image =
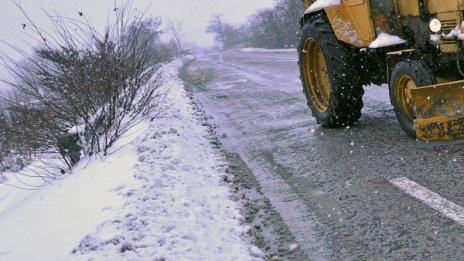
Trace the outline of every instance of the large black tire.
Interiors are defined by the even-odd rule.
[[[300,37],[300,42],[298,50],[299,56],[300,77],[303,85],[303,90],[307,100],[307,103],[318,123],[327,128],[343,127],[355,124],[361,115],[361,110],[363,106],[362,96],[364,92],[361,83],[359,69],[356,65],[353,48],[339,41],[336,37],[324,13],[319,13],[307,19],[302,27]]]
[[[392,104],[398,121],[400,125],[407,134],[409,136],[415,138],[414,123],[416,116],[413,108],[413,104],[409,89],[435,84],[436,80],[433,75],[423,62],[416,60],[404,60],[395,65],[392,71],[389,84],[390,99]]]

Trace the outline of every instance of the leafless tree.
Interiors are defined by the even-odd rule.
[[[218,14],[212,16],[207,27],[207,33],[213,33],[215,37],[215,40],[223,45],[223,48],[228,48],[239,44],[244,42],[243,39],[243,35],[240,31],[237,26],[223,21],[222,15],[216,15]]]
[[[223,44],[225,48],[236,45],[244,45],[253,47],[272,48],[285,48],[296,47],[298,40],[297,34],[299,31],[299,20],[303,12],[303,6],[302,1],[288,0],[275,0],[274,7],[259,10],[249,18],[245,24],[239,25],[233,25],[225,22],[221,15],[214,15],[208,24],[207,31],[214,34],[216,42]]]
[[[18,61],[5,54],[0,57],[1,64],[10,71],[11,77],[3,77],[2,81],[15,89],[15,95],[3,99],[4,108],[9,111],[8,124],[0,126],[0,131],[9,135],[15,149],[27,148],[31,153],[47,152],[60,153],[70,166],[76,163],[80,154],[91,155],[101,152],[105,155],[117,139],[151,112],[160,110],[160,102],[165,95],[160,90],[160,75],[162,62],[168,59],[160,41],[160,19],[146,19],[143,14],[134,12],[131,8],[131,0],[123,2],[113,10],[114,22],[107,25],[106,30],[102,33],[98,32],[92,23],[84,14],[80,13],[78,18],[72,18],[47,14],[53,26],[53,30],[47,30],[34,23],[18,2],[16,4],[27,20],[25,30],[36,39],[34,53],[29,53],[9,45],[23,55],[23,59]],[[0,143],[4,151],[8,150],[5,143]]]
[[[172,41],[173,41],[177,51],[177,55],[181,55],[183,47],[183,38],[184,38],[182,30],[182,22],[178,21],[174,22],[171,20],[169,20],[168,25],[168,30],[170,33],[172,37]]]

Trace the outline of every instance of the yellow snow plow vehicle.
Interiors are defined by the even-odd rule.
[[[304,92],[313,115],[319,123],[328,128],[347,126],[355,123],[361,115],[363,90],[362,86],[371,83],[377,84],[388,83],[391,102],[399,123],[407,134],[420,140],[433,141],[444,141],[464,138],[464,0],[303,0],[305,11],[301,21],[300,43],[298,48],[300,71]]]

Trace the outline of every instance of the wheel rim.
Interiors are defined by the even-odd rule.
[[[411,90],[417,88],[416,84],[413,80],[409,75],[403,74],[398,79],[397,83],[396,94],[398,106],[403,115],[407,117],[412,122],[416,117],[414,110],[414,106],[411,93]]]
[[[305,84],[308,93],[315,108],[320,112],[325,112],[328,108],[330,100],[330,79],[328,73],[326,62],[322,51],[318,44],[312,39],[308,39],[304,45],[302,61],[303,72]]]

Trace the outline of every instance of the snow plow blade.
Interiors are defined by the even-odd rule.
[[[416,117],[414,124],[415,133],[417,139],[427,141],[448,141],[464,139],[464,80],[433,85],[412,89],[411,93],[414,104],[414,109],[416,113]]]

